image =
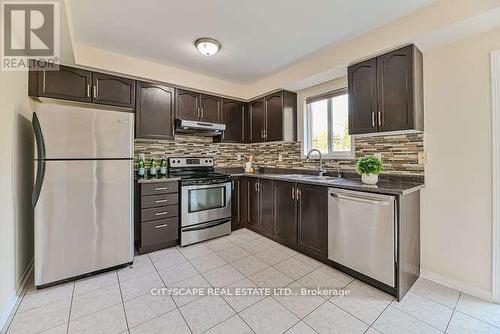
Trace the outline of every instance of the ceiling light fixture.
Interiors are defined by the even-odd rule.
[[[203,55],[207,56],[211,56],[218,52],[220,50],[221,46],[221,45],[217,40],[209,38],[199,38],[201,39],[197,39],[194,43],[195,46]]]

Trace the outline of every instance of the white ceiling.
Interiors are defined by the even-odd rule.
[[[236,83],[246,84],[254,82],[306,56],[327,46],[333,45],[362,34],[429,4],[435,0],[225,0],[70,0],[75,42],[105,50],[183,69]],[[213,57],[205,57],[196,50],[192,42],[200,37],[210,37],[219,40],[222,45],[221,51]]]

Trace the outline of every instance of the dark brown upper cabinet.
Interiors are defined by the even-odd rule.
[[[222,136],[222,141],[227,142],[234,142],[239,143],[244,141],[244,103],[237,101],[225,99],[222,100],[221,117],[222,115],[221,121],[227,126]]]
[[[304,184],[297,184],[296,196],[298,203],[298,217],[297,221],[298,227],[298,247],[305,252],[311,254],[321,257],[326,258],[328,254],[328,188],[323,186],[310,185]]]
[[[83,102],[91,102],[92,76],[92,72],[90,71],[60,65],[58,71],[29,71],[29,95],[35,97],[42,97],[69,100]]]
[[[29,95],[33,97],[42,97],[59,99],[108,105],[129,108],[135,108],[135,80],[121,77],[64,66],[60,65],[59,71],[30,71],[29,76]]]
[[[176,99],[177,99],[176,118],[187,120],[208,122],[209,123],[221,123],[221,118],[222,98],[181,89],[178,89]]]
[[[261,99],[249,102],[249,132],[250,136],[249,137],[249,141],[253,143],[261,142],[265,141],[264,133],[265,123],[265,116],[264,101]]]
[[[199,93],[194,92],[181,89],[177,89],[176,98],[176,118],[187,120],[199,120],[200,115],[201,103],[200,99],[201,97]]]
[[[94,72],[92,76],[93,86],[93,91],[92,102],[94,103],[135,108],[135,80],[101,73]]]
[[[371,59],[364,62],[349,67],[348,72],[349,129],[350,134],[355,134],[377,132],[376,116],[377,110],[377,76],[376,59]]]
[[[284,91],[280,91],[250,102],[249,107],[249,113],[250,137],[249,141],[253,143],[258,142],[281,141],[296,141],[296,135],[297,98],[295,93]]]
[[[174,139],[174,99],[175,97],[174,88],[154,83],[142,82],[137,82],[136,105],[136,138],[155,139],[163,139],[170,140]]]
[[[349,134],[357,134],[409,130],[424,131],[423,94],[423,70],[422,53],[415,45],[409,45],[374,58],[348,67],[349,120]]]
[[[200,117],[200,121],[212,123],[221,123],[221,116],[222,98],[216,96],[201,94],[201,104]]]

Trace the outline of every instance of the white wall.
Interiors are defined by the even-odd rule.
[[[422,211],[421,234],[422,264],[424,270],[449,278],[484,295],[491,291],[492,215],[492,173],[490,59],[490,51],[500,48],[500,29],[495,29],[424,53],[425,134],[424,143],[429,160],[425,170],[426,176],[426,185],[422,193]]]
[[[0,143],[0,274],[0,329],[2,328],[16,297],[21,291],[21,282],[33,258],[33,211],[31,207],[31,192],[33,181],[33,137],[31,129],[31,103],[27,95],[27,72],[6,72],[0,71]]]

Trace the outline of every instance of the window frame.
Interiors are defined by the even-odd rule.
[[[312,133],[311,129],[312,121],[312,114],[310,104],[317,101],[328,99],[327,115],[328,127],[328,138],[331,139],[333,136],[333,129],[331,126],[332,116],[333,118],[332,102],[331,98],[342,95],[348,94],[347,87],[343,87],[329,92],[317,95],[306,97],[304,103],[304,114],[303,121],[304,119],[303,134],[303,149],[301,153],[302,159],[306,158],[307,154],[312,148]],[[355,137],[351,135],[351,150],[342,152],[343,151],[332,152],[333,146],[332,140],[328,140],[328,153],[322,153],[322,159],[329,159],[337,160],[348,159],[353,159],[355,156]],[[315,155],[313,159],[320,158]]]

